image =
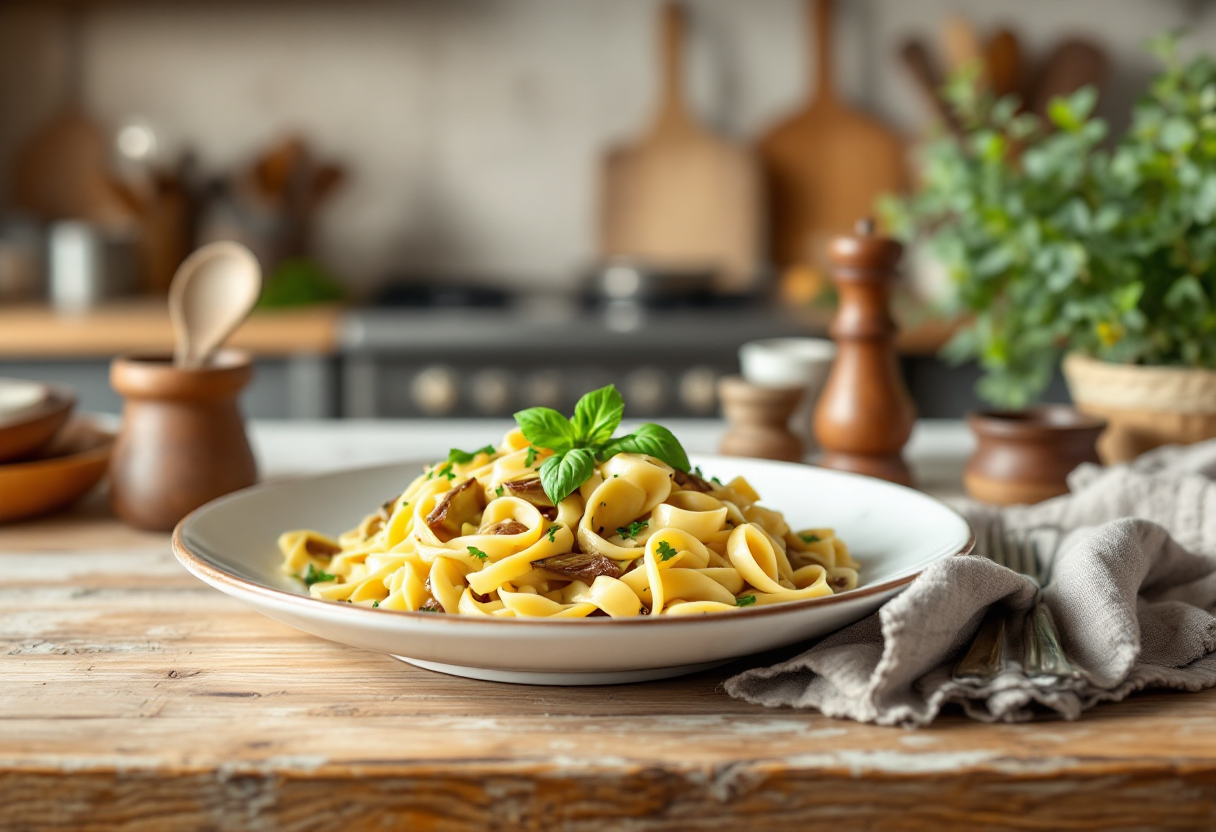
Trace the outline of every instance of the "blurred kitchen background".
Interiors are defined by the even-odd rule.
[[[748,263],[729,278],[695,269],[652,269],[637,259],[616,261],[604,214],[608,152],[648,134],[661,96],[662,5],[650,0],[309,0],[103,0],[75,3],[41,0],[0,5],[0,374],[64,383],[78,390],[84,409],[117,412],[121,402],[107,384],[108,361],[117,352],[167,351],[171,343],[163,292],[182,256],[202,241],[235,236],[259,254],[268,282],[263,304],[234,340],[258,356],[257,376],[244,402],[258,418],[495,416],[537,403],[569,408],[582,392],[613,380],[624,390],[631,417],[715,415],[717,378],[738,371],[737,347],[758,337],[823,334],[832,308],[816,258],[792,264],[766,235],[737,246]],[[917,38],[940,72],[967,53],[969,36],[983,43],[1003,29],[1015,35],[1024,65],[1042,64],[1064,38],[1082,37],[1104,56],[1098,112],[1119,132],[1156,64],[1140,47],[1152,33],[1186,28],[1192,48],[1216,48],[1216,12],[1194,0],[839,0],[828,37],[836,92],[911,148],[933,127],[933,106],[906,61],[906,46]],[[700,126],[747,149],[809,98],[815,88],[816,57],[805,0],[689,0],[681,61],[685,94]],[[935,356],[952,325],[933,312],[942,278],[912,257],[898,304],[904,370],[922,416],[958,416],[974,404],[974,367],[948,367]],[[714,206],[724,227],[750,226],[768,201],[741,185],[740,197]],[[846,203],[869,204],[872,177],[866,166],[839,170],[837,188],[856,187]],[[1066,399],[1058,379],[1045,398]]]

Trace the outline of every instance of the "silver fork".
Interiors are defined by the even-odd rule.
[[[998,517],[989,522],[984,546],[979,547],[980,555],[1030,578],[1037,586],[1034,606],[1025,618],[1021,641],[1021,668],[1029,680],[1042,687],[1068,687],[1081,677],[1068,660],[1060,643],[1059,635],[1049,608],[1041,602],[1041,588],[1050,582],[1054,557],[1042,558],[1037,538],[1029,533],[1007,533]],[[987,684],[1012,666],[1007,614],[998,604],[988,611],[970,648],[953,669],[952,676],[955,680],[971,684]]]

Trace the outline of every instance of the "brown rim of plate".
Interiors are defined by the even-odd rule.
[[[316,598],[267,586],[223,571],[188,549],[182,539],[182,528],[201,507],[180,520],[172,533],[172,550],[179,561],[195,576],[252,592],[269,598],[307,607],[320,603],[333,610],[347,610],[346,614],[378,614],[391,613],[417,620],[444,621],[449,625],[488,623],[479,616],[427,613],[417,611],[382,609]],[[913,574],[833,595],[728,611],[685,616],[639,616],[621,619],[596,617],[592,618],[562,619],[562,623],[577,621],[584,626],[630,626],[659,624],[664,622],[683,623],[709,618],[715,621],[725,621],[737,616],[757,617],[790,610],[827,605],[869,596],[905,586],[917,578],[924,570],[918,570]],[[497,619],[498,623],[510,622],[510,626],[549,624],[555,623],[549,618]],[[976,539],[973,530],[967,541],[959,550],[943,557],[966,556],[975,548]],[[924,495],[945,505],[944,501]]]

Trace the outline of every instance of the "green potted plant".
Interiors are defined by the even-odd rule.
[[[920,188],[908,198],[884,200],[882,214],[899,237],[928,244],[948,271],[953,287],[953,310],[969,320],[943,351],[948,359],[977,360],[984,373],[977,389],[982,398],[1002,407],[1023,408],[1042,394],[1060,360],[1076,406],[1111,422],[1100,449],[1107,460],[1126,459],[1160,443],[1193,441],[1216,436],[1216,141],[1216,61],[1204,54],[1182,61],[1174,36],[1161,36],[1148,45],[1165,65],[1136,107],[1127,133],[1111,143],[1106,123],[1091,114],[1097,96],[1090,87],[1051,102],[1046,123],[1021,109],[1016,98],[995,99],[979,90],[973,73],[954,76],[945,90],[963,126],[961,139],[945,136],[926,145]]]

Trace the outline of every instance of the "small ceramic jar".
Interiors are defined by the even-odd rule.
[[[110,466],[112,508],[124,522],[142,529],[170,531],[182,517],[210,500],[256,483],[257,471],[238,404],[238,395],[251,379],[253,371],[249,354],[224,350],[208,366],[196,369],[179,368],[167,357],[118,357],[111,365],[111,386],[125,398],[122,423]]]
[[[803,386],[772,387],[753,384],[738,376],[731,376],[720,379],[718,391],[724,415],[729,424],[728,431],[721,440],[720,453],[725,455],[750,457],[799,462],[803,459],[803,444],[789,429],[790,418],[805,393]]]
[[[1100,463],[1096,448],[1098,438],[1106,424],[1105,420],[1084,414],[1065,405],[1045,405],[1024,410],[976,412],[968,414],[968,422],[979,443],[968,462],[964,474],[965,490],[975,500],[996,505],[1031,504],[1068,492],[1067,476],[1083,462]]]

